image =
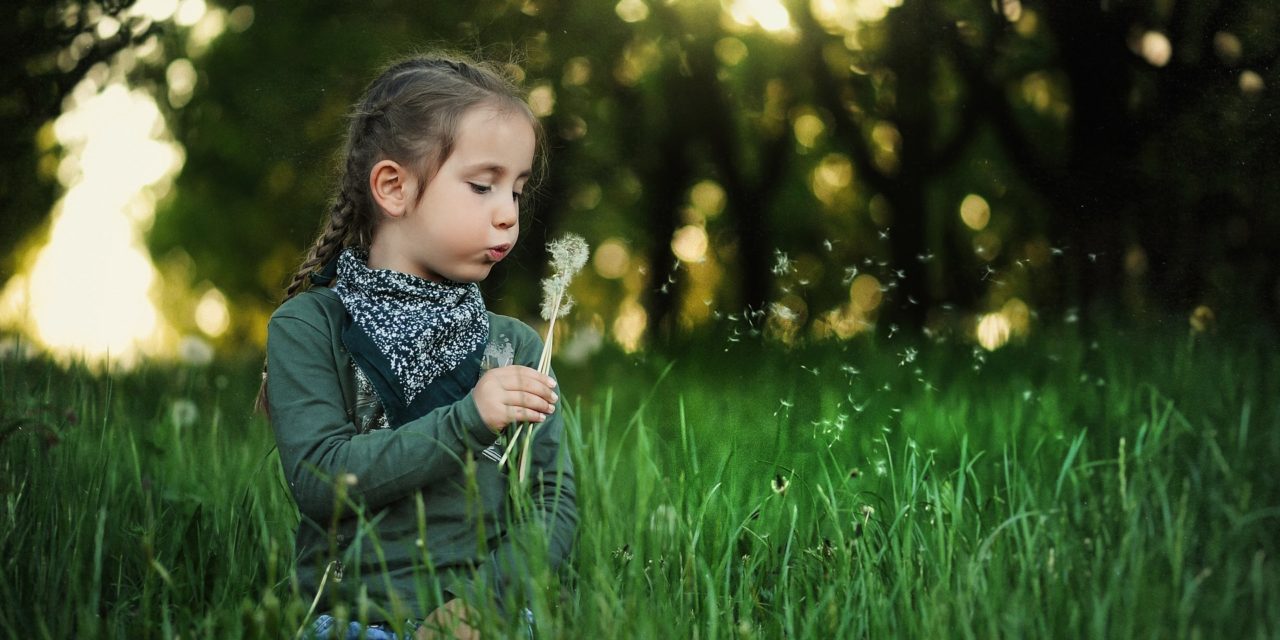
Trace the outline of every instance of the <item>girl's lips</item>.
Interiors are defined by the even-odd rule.
[[[488,257],[495,262],[500,261],[509,253],[511,246],[506,244],[488,248],[487,253]]]

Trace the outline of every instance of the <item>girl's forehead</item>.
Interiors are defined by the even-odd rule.
[[[469,169],[499,173],[528,173],[531,168],[536,141],[533,126],[523,114],[507,109],[500,109],[490,106],[481,106],[469,110],[460,121],[455,146],[450,161]]]

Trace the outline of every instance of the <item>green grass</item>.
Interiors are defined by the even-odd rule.
[[[1188,338],[1184,332],[1113,331],[1085,340],[1063,331],[986,355],[963,345],[865,339],[787,349],[707,338],[683,347],[679,358],[602,352],[586,364],[557,366],[568,400],[571,453],[577,466],[581,523],[575,558],[563,577],[564,589],[547,588],[533,602],[544,637],[1037,637],[1274,637],[1280,633],[1280,486],[1273,469],[1280,456],[1280,389],[1274,337],[1264,334]],[[268,426],[247,411],[257,383],[253,363],[196,369],[154,367],[108,377],[37,361],[0,361],[0,563],[0,634],[9,637],[287,637],[310,605],[293,597],[288,583],[295,511],[281,480]],[[181,415],[190,402],[198,415],[184,426]]]

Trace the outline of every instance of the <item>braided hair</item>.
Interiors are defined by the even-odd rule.
[[[390,64],[366,89],[364,95],[350,113],[338,179],[324,225],[285,289],[284,302],[313,286],[328,286],[333,281],[333,266],[341,251],[351,246],[369,248],[380,211],[369,190],[368,178],[374,165],[387,158],[410,168],[417,174],[419,190],[414,199],[420,201],[426,185],[452,153],[457,140],[460,121],[471,108],[482,105],[524,115],[533,127],[538,144],[535,163],[535,176],[545,163],[540,124],[524,100],[516,79],[502,66],[487,62],[476,62],[460,56],[414,56]],[[255,408],[266,413],[267,365],[264,361],[262,382]]]

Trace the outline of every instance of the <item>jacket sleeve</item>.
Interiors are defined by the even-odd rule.
[[[458,472],[465,451],[480,452],[498,438],[482,421],[471,394],[452,404],[440,407],[398,428],[360,433],[344,401],[332,335],[303,318],[278,314],[269,322],[267,352],[267,392],[270,416],[287,482],[303,516],[322,523],[333,517],[337,505],[336,481],[346,483],[345,495],[350,499],[369,508],[379,508],[421,487]]]
[[[531,568],[540,564],[529,562],[530,554],[543,552],[539,545],[546,540],[546,563],[553,572],[559,568],[571,554],[579,519],[577,508],[573,466],[567,447],[563,414],[558,406],[556,411],[535,429],[531,446],[528,479],[532,512],[528,519],[517,523],[509,530],[481,568],[480,574],[489,582],[489,587],[501,604],[517,585],[529,577]],[[528,346],[520,351],[518,362],[535,368],[541,351],[541,340],[530,329]],[[510,471],[511,482],[517,482],[517,470]],[[563,390],[558,393],[563,401]]]

